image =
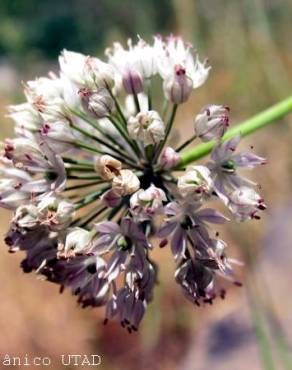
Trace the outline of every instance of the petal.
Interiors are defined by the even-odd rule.
[[[229,155],[229,154],[235,151],[241,139],[241,137],[242,136],[238,135],[234,137],[222,144],[221,150],[224,152],[224,155]]]
[[[199,210],[196,214],[196,216],[200,218],[203,221],[216,224],[222,224],[229,220],[228,218],[223,215],[223,214],[216,210],[211,208],[204,208],[206,209]]]
[[[132,314],[131,322],[133,327],[136,329],[137,329],[144,315],[145,311],[145,305],[141,300],[137,300],[134,306],[134,308]]]
[[[96,240],[95,244],[93,245],[92,250],[97,253],[100,254],[104,253],[110,250],[113,246],[113,239],[114,239],[111,235],[107,234],[104,234]]]
[[[106,222],[101,222],[97,224],[95,224],[95,227],[98,232],[102,234],[109,234],[113,237],[119,233],[120,233],[120,227],[116,222],[108,221],[104,221]]]
[[[108,281],[111,282],[111,281],[116,279],[120,272],[122,268],[122,266],[125,262],[127,258],[128,254],[127,252],[123,251],[116,251],[111,257],[108,262],[107,267],[107,272],[104,278],[108,278]]]
[[[159,230],[157,231],[156,236],[159,238],[164,238],[170,235],[177,225],[177,221],[165,221],[167,222],[163,223]]]
[[[253,168],[259,165],[262,165],[266,163],[266,159],[262,157],[255,155],[256,154],[245,152],[247,153],[241,153],[233,156],[232,159],[235,162],[236,166],[241,167]]]
[[[185,230],[178,226],[172,238],[171,245],[171,249],[175,259],[179,259],[185,256],[186,244],[186,235]]]
[[[167,205],[165,208],[165,214],[169,216],[174,216],[178,214],[181,210],[181,209],[180,205],[176,202],[172,202],[168,204]]]

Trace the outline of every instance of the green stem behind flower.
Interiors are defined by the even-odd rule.
[[[237,135],[246,136],[261,128],[262,128],[271,123],[284,117],[289,113],[292,112],[292,95],[284,100],[261,112],[249,119],[229,130],[223,137],[223,141],[227,140]],[[181,160],[178,165],[177,168],[183,167],[190,163],[199,159],[205,156],[210,153],[215,144],[215,141],[210,141],[210,142],[201,144],[190,150],[185,152],[181,156]]]
[[[163,140],[163,141],[160,142],[157,148],[153,162],[157,161],[162,150],[167,141],[169,134],[171,131],[175,118],[178,106],[178,104],[173,104],[171,115],[165,129],[165,136]]]

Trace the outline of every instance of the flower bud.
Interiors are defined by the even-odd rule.
[[[60,230],[68,226],[72,220],[74,215],[75,209],[74,205],[66,201],[61,199],[54,196],[45,196],[40,202],[37,207],[38,209],[38,218],[41,223],[48,226],[52,230]]]
[[[95,165],[95,169],[98,174],[105,180],[107,181],[111,181],[115,176],[119,176],[122,168],[122,163],[109,155],[102,155],[96,159]]]
[[[187,101],[193,89],[193,80],[186,75],[186,70],[182,66],[178,65],[175,68],[175,72],[174,76],[172,76],[164,80],[163,86],[165,95],[168,100],[175,104],[179,104],[183,103]]]
[[[33,205],[23,205],[18,207],[16,211],[12,221],[17,227],[24,228],[32,228],[37,225],[38,221],[38,213],[37,209],[38,208]]]
[[[121,196],[118,191],[114,189],[110,189],[101,196],[101,199],[102,203],[108,207],[112,208],[117,206],[120,202],[121,200]]]
[[[161,167],[167,170],[168,170],[176,166],[180,159],[180,156],[173,148],[169,147],[165,147],[161,154],[160,159],[159,157],[158,163]]]
[[[85,88],[79,89],[79,95],[81,96],[82,100],[83,107],[96,118],[100,119],[110,115],[112,111],[114,106],[114,102],[110,94],[107,89],[101,88],[95,91],[91,91]]]
[[[130,170],[121,170],[119,175],[113,178],[112,184],[112,188],[119,194],[122,196],[129,194],[131,194],[138,190],[140,186],[140,182],[137,176]]]
[[[39,146],[36,142],[29,139],[23,138],[15,138],[13,139],[6,139],[4,143],[4,150],[5,154],[4,154],[6,158],[13,161],[16,166],[21,165],[30,165],[33,163],[44,163],[45,161],[44,157]]]
[[[128,121],[128,125],[127,126],[129,134],[132,139],[139,140],[143,142],[144,146],[147,146],[151,144],[156,144],[163,140],[165,135],[165,129],[164,124],[158,113],[155,111],[149,111],[143,112],[138,113],[135,117],[130,117]]]
[[[142,92],[143,90],[143,79],[139,72],[133,70],[129,70],[122,76],[122,80],[123,86],[127,94],[137,94]]]
[[[46,141],[51,148],[55,153],[62,153],[72,148],[72,144],[74,143],[76,139],[68,123],[66,122],[58,121],[53,123],[47,122],[49,123],[44,123],[40,129],[40,134]]]
[[[131,212],[138,217],[140,221],[150,219],[154,214],[158,214],[162,209],[162,202],[167,200],[166,196],[163,190],[157,187],[152,184],[147,190],[141,189],[139,190],[131,196],[130,201]]]
[[[209,169],[204,166],[191,166],[186,169],[186,173],[178,178],[178,189],[180,193],[184,198],[191,197],[196,200],[200,199],[204,196],[209,195],[211,191],[213,182],[212,181]]]
[[[61,250],[59,254],[65,257],[72,257],[79,253],[83,253],[88,251],[89,246],[92,239],[92,234],[88,231],[84,229],[76,227],[69,232],[66,237],[64,248],[65,249]]]
[[[86,87],[92,89],[98,87],[107,87],[111,88],[114,84],[114,71],[112,67],[108,64],[103,62],[97,58],[95,58],[83,55],[84,54],[64,50],[62,54],[59,58],[61,72],[79,87]]]
[[[215,139],[220,139],[225,133],[229,125],[229,108],[223,106],[217,105],[210,105],[204,108],[203,108],[201,112],[196,116],[195,123],[195,131],[196,135],[202,139],[202,141],[206,142]]]
[[[17,135],[24,137],[31,137],[36,130],[38,130],[42,122],[42,119],[39,113],[33,108],[31,104],[27,103],[16,105],[9,107],[9,116],[15,123],[15,131]]]
[[[257,213],[259,210],[262,211],[266,209],[266,206],[263,199],[260,196],[254,189],[249,187],[244,186],[235,190],[228,195],[229,201],[227,205],[231,211],[234,215],[237,221],[244,221],[248,219],[260,219]]]

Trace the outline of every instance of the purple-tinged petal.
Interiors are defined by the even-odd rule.
[[[51,190],[49,182],[45,179],[39,179],[41,180],[37,180],[29,182],[25,184],[21,187],[21,190],[32,193],[42,193]]]
[[[116,279],[119,274],[120,273],[127,258],[128,254],[126,251],[125,251],[117,250],[119,251],[114,252],[110,258],[107,265],[107,271],[105,277],[106,278],[108,278],[109,282]]]
[[[97,252],[95,253],[101,254],[109,251],[113,246],[114,237],[108,234],[103,234],[105,235],[100,236],[95,242],[92,248],[92,251]]]
[[[232,159],[235,163],[237,167],[240,167],[253,168],[259,165],[262,165],[267,163],[266,159],[262,157],[255,155],[256,154],[245,152],[247,153],[241,153],[233,156]]]
[[[203,221],[204,221],[215,224],[222,224],[230,220],[218,211],[214,209],[208,208],[206,208],[198,211],[197,211],[196,215]]]
[[[135,232],[134,229],[133,231],[135,223],[128,217],[126,217],[122,219],[121,224],[121,233],[124,235],[128,235],[126,236],[132,235],[133,232]]]
[[[238,135],[223,143],[221,149],[224,154],[228,156],[229,154],[234,152],[236,149],[241,139],[241,137],[242,136]]]
[[[165,221],[167,222],[163,223],[159,230],[157,231],[156,236],[159,238],[164,238],[169,236],[175,228],[177,225],[177,221]]]
[[[178,214],[181,210],[181,209],[180,205],[176,202],[172,202],[168,204],[165,207],[165,214],[169,216],[174,216]]]
[[[134,306],[133,312],[132,314],[131,323],[134,329],[137,330],[142,319],[144,315],[145,311],[145,305],[141,300],[137,300]]]
[[[145,268],[146,262],[146,256],[143,247],[135,246],[135,247],[131,256],[133,259],[133,263],[136,269],[140,276],[142,276]]]
[[[218,197],[222,200],[225,205],[227,205],[228,201],[228,198],[226,194],[226,191],[222,182],[218,179],[217,178],[214,182],[213,187]]]
[[[185,257],[186,243],[186,235],[185,230],[180,227],[178,227],[174,233],[174,234],[171,241],[171,249],[175,259],[179,259]]]
[[[95,227],[98,232],[102,234],[109,234],[113,237],[120,233],[121,232],[120,227],[116,222],[109,221],[106,221],[95,224]]]

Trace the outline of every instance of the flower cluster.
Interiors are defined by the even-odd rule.
[[[26,254],[21,266],[24,272],[34,271],[49,280],[71,290],[82,306],[106,306],[106,321],[115,317],[129,332],[136,330],[152,297],[158,271],[151,257],[154,235],[161,248],[169,244],[177,265],[175,279],[189,299],[196,304],[211,303],[216,296],[224,296],[224,292],[218,285],[218,277],[225,277],[234,282],[231,260],[225,254],[226,244],[210,226],[226,223],[229,219],[214,208],[205,207],[208,201],[222,201],[236,220],[258,219],[260,212],[266,208],[264,201],[256,192],[254,184],[238,173],[241,168],[251,168],[265,163],[264,159],[251,153],[237,153],[240,136],[221,141],[229,125],[229,108],[219,105],[205,106],[194,119],[194,136],[176,148],[169,147],[169,138],[178,107],[189,99],[191,92],[203,84],[211,69],[195,55],[191,46],[178,37],[171,36],[165,39],[156,36],[151,45],[139,38],[136,44],[129,40],[127,49],[118,43],[106,51],[107,61],[65,50],[59,58],[60,72],[25,83],[26,103],[10,107],[9,114],[15,125],[15,138],[4,140],[1,158],[0,205],[13,211],[12,221],[5,240],[10,252],[22,251]],[[181,168],[181,152],[196,139],[204,141],[216,140],[209,163]],[[166,109],[160,109],[161,101],[152,102],[154,78],[160,80]]]

